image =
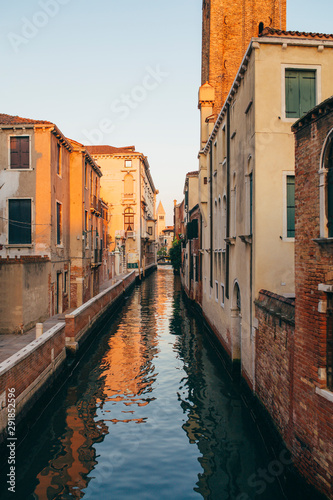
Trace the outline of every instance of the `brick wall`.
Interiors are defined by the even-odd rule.
[[[256,316],[258,323],[256,338],[255,390],[258,397],[270,414],[284,440],[288,443],[292,429],[292,386],[294,342],[294,323],[295,309],[294,300],[285,298],[267,291],[261,290],[259,294],[259,298],[256,302]]]
[[[65,323],[61,322],[46,332],[39,338],[0,364],[0,443],[4,436],[3,432],[7,424],[7,407],[6,403],[7,399],[8,389],[15,389],[16,415],[16,423],[19,423],[28,410],[40,395],[40,392],[46,388],[48,384],[52,382],[54,375],[65,359]]]
[[[299,468],[314,484],[322,489],[328,496],[333,497],[333,392],[327,390],[326,372],[327,352],[327,317],[326,310],[328,294],[319,289],[319,285],[331,285],[333,274],[333,245],[327,240],[320,240],[320,177],[318,172],[322,166],[321,157],[326,137],[333,126],[333,102],[319,106],[315,111],[308,115],[296,129],[295,201],[296,205],[295,271],[296,291],[295,339],[294,416],[295,434],[293,444],[293,453]]]
[[[115,300],[123,294],[134,282],[136,278],[135,271],[132,271],[126,278],[100,293],[69,314],[65,316],[66,322],[66,344],[73,344],[82,341],[94,322],[96,322]]]

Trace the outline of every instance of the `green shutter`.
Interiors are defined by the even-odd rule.
[[[315,71],[303,71],[299,74],[300,96],[300,117],[307,113],[311,109],[315,106],[316,102],[316,97],[315,99],[316,91],[316,86]]]
[[[297,118],[299,115],[299,82],[297,74],[294,70],[286,70],[285,76],[286,98],[286,118]]]
[[[293,118],[297,119],[305,114],[316,105],[316,74],[315,70],[300,70],[288,69],[285,73],[285,83],[286,105],[286,118]]]
[[[8,201],[9,216],[8,235],[8,240],[9,244],[31,244],[31,199],[12,199]]]
[[[294,176],[287,176],[287,237],[295,237],[295,180]]]

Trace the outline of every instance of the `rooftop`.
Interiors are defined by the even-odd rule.
[[[38,120],[9,115],[7,114],[1,114],[0,112],[0,125],[6,125],[27,124],[42,124],[53,125],[53,123],[48,121],[42,120]]]
[[[85,147],[89,153],[93,155],[96,154],[104,155],[122,153],[130,153],[135,152],[135,146],[115,147],[107,145],[96,145],[94,146],[85,146]]]
[[[269,36],[276,37],[283,37],[303,39],[320,39],[333,40],[333,34],[328,34],[308,32],[291,31],[287,31],[275,29],[269,27],[265,27],[259,36],[260,37],[265,37]]]

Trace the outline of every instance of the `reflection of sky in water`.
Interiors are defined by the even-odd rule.
[[[238,500],[261,499],[279,500],[284,498],[277,479],[265,484],[263,495],[256,495],[256,484],[251,480],[260,468],[266,468],[271,461],[250,415],[228,376],[221,367],[219,359],[200,331],[198,324],[184,306],[178,280],[175,284],[172,271],[163,270],[146,279],[133,293],[122,311],[84,356],[77,371],[46,413],[38,423],[42,432],[35,431],[18,456],[18,490],[24,492],[23,498],[49,499],[60,498],[164,500],[203,498],[214,500],[234,499]]]

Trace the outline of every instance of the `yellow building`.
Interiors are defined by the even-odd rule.
[[[70,287],[71,291],[71,307],[77,307],[98,293],[100,283],[108,278],[108,254],[104,229],[104,222],[107,217],[107,209],[100,198],[100,180],[102,176],[102,172],[83,145],[73,140],[69,140],[72,147],[70,158],[70,247],[71,269]]]
[[[108,204],[110,211],[108,235],[109,233],[109,251],[122,251],[128,268],[137,268],[145,270],[152,266],[156,266],[156,190],[153,182],[147,157],[136,151],[134,146],[119,148],[108,146],[87,146],[86,148],[99,165],[103,173],[101,181],[101,195]]]
[[[291,124],[311,108],[332,94],[333,62],[333,36],[288,32],[265,28],[260,36],[251,40],[228,96],[214,124],[208,118],[213,110],[214,89],[207,84],[201,87],[199,97],[205,111],[201,123],[202,137],[208,138],[199,155],[199,195],[202,220],[203,290],[203,313],[232,359],[240,361],[242,373],[251,387],[254,380],[255,319],[254,302],[261,288],[286,296],[294,296],[294,142]]]

